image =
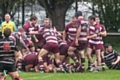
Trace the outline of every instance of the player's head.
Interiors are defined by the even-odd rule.
[[[44,25],[46,28],[50,28],[50,19],[49,18],[45,18],[44,21]]]
[[[7,38],[11,35],[11,31],[10,28],[5,28],[3,33],[5,38]]]
[[[32,24],[36,24],[38,19],[36,16],[32,16],[30,17],[30,21]]]
[[[105,46],[106,51],[108,52],[112,52],[112,45],[108,43],[106,43]]]
[[[96,23],[99,24],[100,23],[100,19],[97,15],[95,18]]]
[[[82,16],[82,12],[81,11],[77,11],[75,14],[75,17],[78,18],[80,16]]]
[[[93,24],[95,21],[95,17],[96,16],[92,15],[88,17],[88,20],[90,24]]]
[[[18,28],[18,31],[21,33],[25,32],[24,31],[24,29],[22,28]]]
[[[7,22],[10,21],[11,17],[10,14],[6,13],[8,14],[5,14],[5,19]]]

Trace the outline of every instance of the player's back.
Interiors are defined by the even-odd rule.
[[[54,28],[46,29],[48,28],[44,28],[43,33],[43,37],[45,38],[46,42],[47,44],[47,42],[58,43],[57,38],[57,36],[54,30],[52,29]]]
[[[87,37],[86,39],[87,35],[88,23],[84,18],[80,18],[78,19],[78,23],[80,26],[81,30],[80,34],[79,41],[86,42],[87,42]]]
[[[14,51],[18,50],[17,49],[15,44],[14,41],[13,41],[8,38],[3,38],[5,39],[0,39],[0,63],[14,64],[15,60]]]

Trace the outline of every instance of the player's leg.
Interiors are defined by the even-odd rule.
[[[12,80],[24,80],[20,77],[19,76],[19,75],[17,71],[13,72],[9,72],[10,77],[11,75]]]
[[[87,67],[86,71],[90,71],[91,67],[91,64],[89,60],[88,61],[88,69]],[[95,50],[93,50],[91,54],[92,59],[95,54]]]
[[[39,69],[42,74],[44,72],[44,68],[43,61],[42,57],[48,53],[49,52],[45,49],[41,49],[41,50],[38,55],[38,59]]]
[[[61,61],[60,60],[60,53],[59,52],[54,54],[55,61],[61,70],[66,73],[64,69]]]
[[[6,79],[6,76],[3,75],[3,72],[0,71],[0,80],[2,80]]]
[[[24,71],[23,68],[23,55],[19,50],[18,54],[19,52],[19,55],[17,59],[16,60],[16,66],[18,69],[18,71]]]
[[[105,71],[105,65],[104,52],[104,48],[103,44],[101,44],[101,48],[100,52],[101,58],[101,62],[102,70]]]
[[[18,72],[17,73],[16,68],[14,64],[12,65],[7,65],[7,70],[9,75],[11,76],[12,80],[22,80],[24,79],[20,78]]]
[[[81,61],[81,66],[80,71],[83,72],[85,71],[85,56],[84,55],[85,51],[84,50],[80,50],[79,53],[80,53]]]
[[[88,60],[90,64],[90,67],[94,67],[94,65],[92,59],[91,52],[92,54],[92,48],[89,48],[88,46],[86,53]]]
[[[29,70],[34,66],[31,64],[25,66],[25,71],[27,72],[31,71]]]
[[[63,62],[64,62],[65,58],[65,55],[60,55],[60,61]]]
[[[4,80],[4,76],[2,76],[2,72],[0,72],[0,80]]]
[[[59,48],[60,54],[60,60],[63,64],[64,68],[69,68],[67,67],[71,64],[69,64],[68,53],[67,55],[69,46],[68,44],[63,44],[65,45],[61,45]]]
[[[97,64],[97,69],[99,72],[100,68],[101,62],[100,49],[97,49],[96,52]]]
[[[72,59],[75,63],[78,68],[80,65],[80,63],[75,53],[73,52],[77,49],[75,48],[70,46],[68,50],[68,54]]]

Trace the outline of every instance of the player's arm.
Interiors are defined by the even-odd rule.
[[[89,39],[97,37],[97,34],[92,34],[94,35],[87,36],[87,39]]]
[[[106,30],[104,25],[101,25],[102,31],[101,29],[100,35],[102,36],[106,36],[107,34]]]
[[[15,49],[14,54],[16,58],[22,57],[22,55],[18,48],[16,46],[15,48],[14,51]]]
[[[106,36],[107,34],[107,32],[105,31],[101,32],[100,33],[101,36]]]
[[[53,29],[55,33],[56,34],[58,34],[56,35],[62,38],[62,34],[59,32],[57,30],[54,26]]]
[[[35,35],[32,35],[33,39],[34,37],[35,42],[38,42],[38,40]]]
[[[62,38],[62,34],[61,33],[57,31],[57,33],[56,31],[57,36]]]
[[[94,34],[92,35],[88,35],[87,38],[88,39],[94,38],[100,35],[100,31],[98,26],[96,29],[95,27]]]
[[[33,35],[42,33],[44,30],[44,28],[43,27],[39,27],[39,30],[37,31],[35,31],[35,28],[33,31],[29,31],[29,34]]]
[[[116,65],[119,61],[120,63],[120,58],[119,54],[115,51],[114,53],[117,58],[115,62],[112,62],[112,65]]]
[[[112,65],[114,65],[118,63],[119,61],[120,63],[120,56],[117,56],[117,58],[115,62],[112,62]]]
[[[29,49],[23,40],[21,36],[20,38],[20,43],[25,47],[28,52],[29,50]]]
[[[78,39],[80,35],[81,31],[81,28],[79,27],[76,34],[76,43],[75,41],[76,46],[80,44],[78,44]]]
[[[64,29],[63,34],[63,41],[67,42],[66,41],[66,37],[67,35]]]
[[[30,31],[29,34],[33,35],[38,34],[40,33],[37,31]]]
[[[81,32],[81,28],[79,27],[77,31],[76,38],[77,41],[79,37]]]

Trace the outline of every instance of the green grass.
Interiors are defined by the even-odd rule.
[[[67,73],[68,74],[60,73],[55,73],[57,74],[51,73],[45,73],[43,74],[31,72],[27,73],[29,72],[19,72],[20,76],[24,78],[24,80],[120,80],[120,70],[111,70],[107,69],[105,72],[101,71],[96,73],[95,72],[91,72],[79,73],[75,73],[71,74]],[[120,45],[117,44],[117,46],[113,46],[113,49],[119,52],[117,53],[120,53]],[[10,76],[8,75],[6,80],[11,80]],[[86,62],[85,66],[87,67],[87,60],[86,58]]]
[[[23,80],[120,80],[120,70],[111,70],[107,69],[105,72],[101,71],[96,73],[95,72],[91,72],[79,73],[71,73],[73,74],[66,73],[68,74],[60,73],[46,73],[42,74],[33,72],[19,72],[20,76],[23,78],[25,79]],[[120,53],[120,48],[119,50],[120,46],[116,46],[112,48],[114,49]],[[8,75],[7,74],[7,79],[5,80],[11,80],[10,76]],[[87,67],[87,60],[86,58],[86,62],[85,66]]]
[[[23,76],[24,80],[120,80],[120,71],[118,70],[106,70],[105,72],[101,71],[96,73],[95,72],[91,72],[79,73],[68,74],[60,73],[55,73],[57,74],[51,73],[46,73],[42,74],[38,73],[31,73],[33,72],[29,73],[21,72],[19,73],[22,78]],[[9,76],[8,75],[6,80],[11,80]]]

